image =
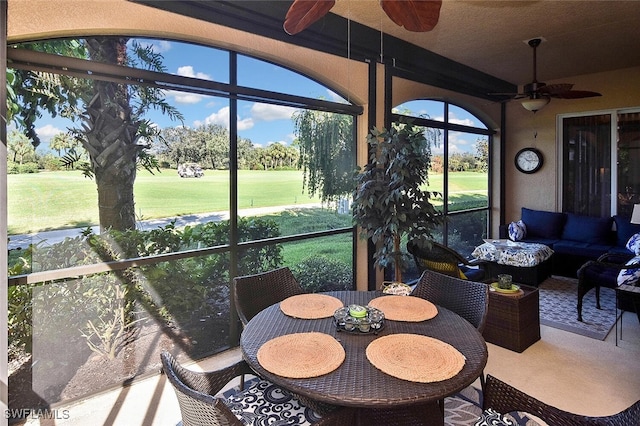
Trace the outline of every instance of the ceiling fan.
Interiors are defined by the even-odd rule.
[[[550,102],[550,98],[573,99],[601,96],[601,94],[596,92],[579,90],[572,90],[573,84],[562,83],[550,84],[548,85],[542,82],[537,82],[537,65],[536,58],[537,48],[542,42],[542,38],[534,38],[526,42],[533,48],[533,81],[523,86],[523,93],[511,94],[513,99],[522,99],[521,102],[524,108],[535,113]]]
[[[418,32],[424,32],[431,31],[438,23],[442,0],[380,0],[381,7],[393,22],[409,31]],[[324,17],[335,4],[335,0],[294,0],[286,15],[283,27],[287,34],[294,35],[306,29],[315,22]]]

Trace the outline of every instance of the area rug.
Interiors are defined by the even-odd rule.
[[[577,279],[556,276],[552,276],[539,285],[540,307],[540,323],[555,328],[600,340],[604,340],[615,324],[617,317],[615,298],[615,290],[601,287],[600,296],[601,309],[596,309],[595,290],[591,290],[584,296],[582,312],[583,322],[577,321]]]

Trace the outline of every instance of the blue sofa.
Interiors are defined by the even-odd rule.
[[[593,217],[569,213],[551,212],[531,209],[523,207],[521,211],[521,219],[526,227],[526,236],[520,241],[545,244],[554,250],[552,258],[552,274],[557,275],[575,277],[578,269],[589,260],[594,260],[606,253],[613,253],[633,257],[633,253],[624,247],[632,235],[640,232],[640,224],[631,224],[628,218],[616,215],[608,218]],[[508,238],[508,225],[501,225],[500,230],[500,238]]]

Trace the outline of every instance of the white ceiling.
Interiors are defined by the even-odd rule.
[[[433,31],[422,33],[412,33],[394,24],[385,14],[377,0],[337,0],[331,12],[407,41],[441,55],[512,83],[522,85],[531,82],[533,76],[532,49],[525,42],[532,38],[541,37],[545,39],[537,51],[538,81],[565,79],[572,76],[636,66],[640,66],[640,1],[634,0],[585,1],[579,0],[538,0],[534,1],[516,0],[487,1],[481,0],[443,0],[439,22]],[[588,88],[575,86],[574,90],[591,90]],[[383,52],[384,56],[393,57],[393,52]],[[561,82],[571,83],[570,78]]]

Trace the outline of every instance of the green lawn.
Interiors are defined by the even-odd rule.
[[[93,225],[98,224],[97,193],[94,181],[86,178],[76,171],[63,171],[31,174],[8,175],[8,231],[10,235]],[[225,211],[229,211],[229,171],[206,171],[203,178],[180,178],[174,169],[152,175],[146,171],[138,171],[135,187],[136,214],[139,220],[178,216],[186,214]],[[302,191],[302,171],[249,171],[243,170],[238,173],[239,186],[238,190],[239,208],[261,207],[313,203],[319,202],[318,197],[311,198]]]
[[[94,225],[98,223],[97,194],[94,181],[86,178],[78,171],[61,171],[30,174],[8,175],[8,229],[9,235],[37,232],[48,230]],[[203,178],[180,178],[175,170],[164,170],[153,175],[145,171],[139,171],[135,186],[136,214],[140,220],[229,210],[229,172],[206,170]],[[302,171],[253,171],[243,170],[238,172],[238,190],[239,208],[263,207],[315,203],[319,202],[318,197],[311,198],[302,191]],[[483,198],[487,190],[486,174],[470,172],[450,173],[449,185],[457,199],[472,199]],[[430,190],[442,189],[442,174],[431,173],[430,178]],[[314,218],[297,218],[313,224]]]

